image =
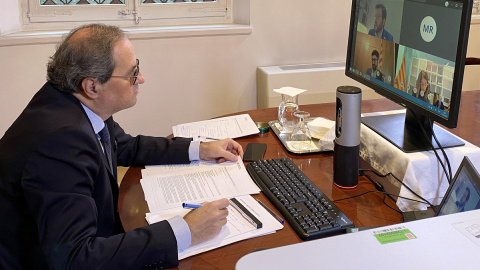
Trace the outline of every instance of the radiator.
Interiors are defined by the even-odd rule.
[[[287,86],[308,90],[299,96],[299,105],[335,102],[336,90],[338,86],[349,85],[360,87],[362,90],[362,99],[371,99],[380,98],[382,97],[369,88],[353,80],[345,75],[345,62],[337,62],[333,63],[323,63],[304,65],[295,65],[279,66],[257,67],[257,108],[260,109],[271,107],[277,107],[281,101],[281,95],[272,91],[276,89]]]

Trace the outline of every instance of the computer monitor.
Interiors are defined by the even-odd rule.
[[[397,114],[363,117],[362,122],[404,151],[410,153],[439,147],[432,137],[433,130],[442,147],[451,147],[463,145],[461,140],[433,124],[434,121],[448,128],[456,128],[460,105],[460,101],[472,5],[472,0],[352,0],[351,18],[346,65],[346,75],[371,88],[383,96],[407,108],[406,114]],[[425,130],[428,140],[425,137],[421,127]]]
[[[480,209],[480,176],[469,159],[465,156],[457,171],[453,181],[446,192],[438,210],[436,214],[439,216],[454,213]]]

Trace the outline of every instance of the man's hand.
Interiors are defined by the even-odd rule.
[[[213,237],[219,233],[221,229],[227,222],[228,211],[226,208],[229,204],[229,199],[221,199],[216,201],[210,202],[205,204],[201,207],[192,211],[183,217],[188,225],[190,229],[191,233],[191,245],[197,244],[207,240]]]
[[[217,160],[218,164],[227,161],[232,161],[236,162],[239,156],[243,159],[243,151],[242,146],[233,140],[229,138],[223,140],[208,142],[201,142],[199,152],[199,157],[203,160]]]

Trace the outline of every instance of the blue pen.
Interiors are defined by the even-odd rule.
[[[196,209],[201,207],[203,205],[197,204],[192,204],[186,203],[182,203],[182,207],[185,208]]]

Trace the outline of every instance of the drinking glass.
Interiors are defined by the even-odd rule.
[[[309,112],[303,111],[298,111],[294,113],[296,123],[292,131],[290,139],[292,148],[298,151],[310,151],[312,148],[312,144],[311,133],[307,125],[304,120],[310,116]]]

